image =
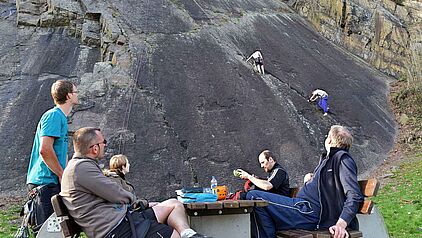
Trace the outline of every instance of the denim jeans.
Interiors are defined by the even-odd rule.
[[[250,200],[265,200],[269,202],[269,205],[265,207],[255,207],[251,215],[251,228],[252,238],[276,238],[276,230],[299,229],[315,230],[319,220],[319,211],[314,211],[310,203],[302,198],[293,198],[258,190],[253,190],[247,193],[246,198]]]

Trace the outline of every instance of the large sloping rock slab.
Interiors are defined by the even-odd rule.
[[[304,20],[279,1],[258,2],[232,1],[132,1],[108,1],[98,4],[94,1],[83,1],[90,17],[100,13],[101,56],[104,62],[93,65],[95,49],[77,43],[81,39],[69,37],[55,26],[47,31],[37,29],[30,40],[27,32],[22,32],[25,45],[32,44],[24,49],[18,48],[27,58],[22,57],[20,69],[26,80],[15,83],[16,93],[5,93],[13,87],[2,85],[2,95],[9,95],[9,99],[2,102],[2,111],[10,104],[8,113],[0,122],[13,128],[1,127],[0,152],[6,156],[1,191],[14,191],[23,186],[34,131],[39,117],[50,105],[48,87],[56,79],[62,77],[72,79],[79,84],[81,102],[70,119],[70,129],[75,130],[82,126],[100,126],[109,141],[107,158],[116,153],[123,153],[129,156],[132,165],[129,177],[141,195],[153,199],[163,199],[174,194],[175,189],[197,183],[208,187],[211,175],[215,175],[221,184],[227,184],[232,190],[240,186],[241,181],[231,175],[233,169],[241,167],[259,175],[263,175],[256,158],[262,148],[275,151],[280,163],[288,169],[294,183],[300,182],[303,174],[312,171],[323,148],[324,137],[332,124],[341,124],[350,127],[356,138],[352,151],[362,176],[383,161],[394,141],[395,124],[387,103],[388,85],[389,79],[353,56],[324,39]],[[315,106],[307,102],[308,95],[314,88],[322,88],[329,92],[331,113],[324,118]],[[252,72],[252,67],[244,59],[257,48],[262,49],[268,74],[263,77]]]

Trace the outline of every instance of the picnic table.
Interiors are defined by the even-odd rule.
[[[261,207],[269,205],[267,201],[259,200],[239,200],[235,201],[231,200],[221,200],[223,201],[194,203],[184,203],[190,225],[193,229],[203,234],[217,238],[221,237],[242,238],[246,238],[251,237],[250,224],[250,214],[254,207]]]
[[[206,235],[216,238],[230,237],[231,238],[247,238],[251,236],[250,227],[250,214],[254,207],[261,207],[269,205],[267,201],[259,200],[242,200],[234,201],[228,200],[226,201],[209,202],[199,203],[184,203],[191,227],[197,231]],[[52,214],[48,221],[44,223],[43,227],[37,237],[46,238],[78,237],[81,230],[70,215],[62,200],[61,195],[56,195],[52,197],[52,202],[55,213]]]

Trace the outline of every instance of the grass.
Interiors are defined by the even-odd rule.
[[[401,165],[399,169],[394,172],[393,180],[382,189],[377,197],[373,199],[376,203],[382,214],[391,238],[405,237],[407,238],[416,237],[422,237],[422,159],[421,161],[422,154],[420,154],[414,158],[416,162],[409,162]]]
[[[422,85],[415,85],[411,87],[407,87],[405,82],[398,82],[395,86],[398,88],[391,95],[391,101],[394,107],[398,113],[406,113],[411,115],[420,117],[422,114],[422,107],[419,105],[422,105]]]
[[[14,204],[4,210],[0,208],[0,237],[5,238],[13,238],[14,233],[15,233],[20,225],[20,219],[19,214],[20,210],[20,206],[16,204]]]
[[[7,204],[3,207],[0,208],[0,237],[3,238],[13,238],[13,237],[20,225],[21,219],[19,215],[21,207],[21,202],[11,202],[11,204]],[[87,237],[83,232],[80,237],[81,238],[87,238]],[[5,209],[3,208],[6,207]]]
[[[393,173],[392,179],[381,190],[378,196],[374,199],[383,217],[391,238],[402,238],[422,237],[422,86],[418,85],[408,86],[405,79],[394,84],[390,96],[390,100],[400,128],[399,134],[397,138],[397,145],[403,153],[404,157],[404,162]]]

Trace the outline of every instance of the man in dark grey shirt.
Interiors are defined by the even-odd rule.
[[[256,187],[256,189],[265,191],[285,196],[289,196],[289,178],[287,173],[285,169],[281,165],[277,163],[275,157],[272,152],[268,150],[263,150],[260,154],[258,158],[260,164],[264,171],[268,173],[268,179],[261,179],[242,170],[238,170],[241,172],[240,177],[243,179],[247,179],[251,181]]]

